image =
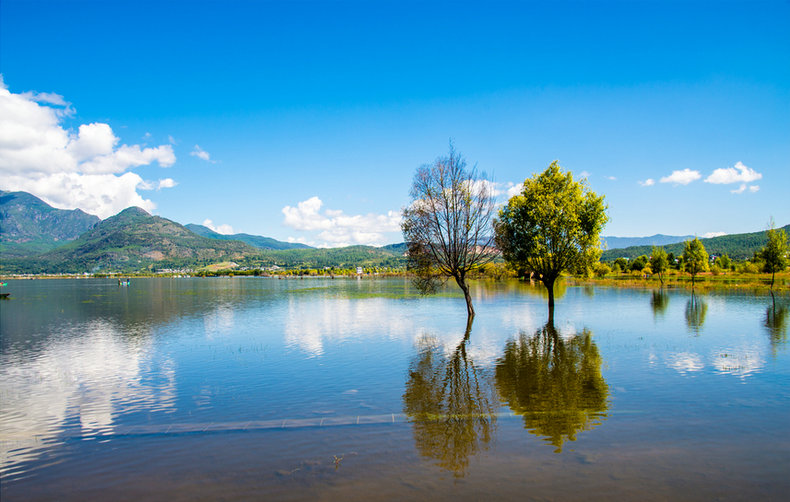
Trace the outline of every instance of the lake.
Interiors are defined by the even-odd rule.
[[[586,287],[560,287],[554,325],[548,327],[544,290],[515,281],[472,283],[477,318],[468,328],[463,297],[450,285],[434,297],[420,297],[405,279],[279,279],[275,278],[133,279],[128,287],[109,279],[7,280],[12,299],[0,301],[0,493],[2,500],[355,500],[388,499],[476,500],[485,499],[588,500],[780,500],[790,491],[790,359],[787,342],[789,298],[738,293],[707,293]]]

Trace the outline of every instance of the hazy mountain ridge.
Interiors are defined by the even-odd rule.
[[[7,257],[28,256],[43,253],[75,239],[102,221],[96,216],[88,214],[79,209],[67,210],[54,208],[40,199],[26,192],[12,192],[0,191],[0,252]]]
[[[210,229],[202,225],[194,224],[186,224],[185,227],[196,234],[204,237],[221,240],[235,240],[243,242],[260,249],[278,250],[295,249],[314,249],[310,246],[299,243],[292,243],[281,241],[268,237],[253,235],[244,233],[230,234],[221,234]]]

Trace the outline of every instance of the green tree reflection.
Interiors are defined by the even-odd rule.
[[[767,307],[765,316],[764,325],[768,331],[773,352],[775,353],[778,345],[786,342],[787,334],[787,325],[788,309],[786,305],[781,305],[777,306],[775,298],[772,292],[772,304]]]
[[[438,465],[459,477],[464,477],[471,456],[488,447],[497,421],[493,410],[496,402],[495,390],[489,378],[469,358],[466,351],[471,327],[469,322],[464,339],[449,356],[435,338],[425,337],[418,342],[420,349],[419,353],[410,366],[408,379],[403,397],[404,409],[412,424],[415,443],[421,455],[435,459]]]
[[[608,406],[608,387],[601,373],[602,359],[589,329],[568,339],[563,339],[551,323],[539,329],[532,337],[522,333],[519,339],[508,342],[496,368],[496,385],[501,399],[517,414],[522,415],[526,429],[555,446],[555,452],[561,452],[564,441],[574,441],[578,431],[591,429],[605,419]]]
[[[653,312],[654,318],[660,315],[662,316],[665,314],[668,307],[669,301],[669,295],[664,292],[663,289],[653,291],[650,303]]]
[[[687,325],[695,334],[699,334],[704,324],[707,312],[708,306],[706,302],[698,297],[692,292],[692,296],[687,303],[685,313]]]

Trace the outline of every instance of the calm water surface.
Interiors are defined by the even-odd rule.
[[[3,500],[213,500],[217,499],[320,500],[420,499],[657,500],[785,500],[790,489],[790,358],[787,345],[788,299],[732,293],[691,296],[688,292],[569,287],[560,292],[554,326],[546,326],[546,304],[540,289],[514,282],[474,284],[477,319],[467,327],[463,299],[451,287],[436,297],[420,298],[405,280],[218,278],[214,279],[135,279],[129,287],[101,279],[7,281],[13,299],[0,302],[0,494]]]

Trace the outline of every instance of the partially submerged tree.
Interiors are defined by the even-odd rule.
[[[409,269],[415,274],[415,284],[422,293],[431,293],[442,280],[453,278],[464,293],[469,318],[475,315],[466,276],[470,271],[491,261],[495,256],[492,222],[495,201],[491,183],[477,175],[476,169],[467,170],[465,161],[451,144],[448,156],[437,158],[434,163],[421,166],[415,174],[410,195],[412,200],[410,206],[403,211],[402,229],[408,248]]]
[[[686,241],[684,245],[684,249],[682,257],[686,271],[691,274],[692,280],[692,287],[694,287],[696,275],[707,270],[709,266],[709,257],[701,241],[696,237],[692,240]]]
[[[608,219],[603,198],[590,190],[584,180],[576,182],[570,172],[564,174],[556,160],[543,172],[524,181],[522,192],[512,197],[506,206],[500,210],[498,219],[495,223],[496,241],[505,259],[516,268],[520,267],[533,271],[548,289],[549,322],[553,322],[554,304],[554,285],[557,278],[565,271],[570,270],[589,255],[591,250],[600,246],[599,234]]]
[[[663,274],[668,268],[669,264],[667,254],[663,247],[653,247],[650,259],[650,267],[653,273],[658,275],[662,287],[664,283],[663,278]]]
[[[763,271],[767,273],[771,273],[771,280],[770,289],[773,289],[776,272],[782,272],[788,265],[788,255],[790,248],[787,235],[783,229],[776,230],[773,221],[770,222],[770,227],[767,231],[768,242],[759,253],[759,257],[763,263]]]

